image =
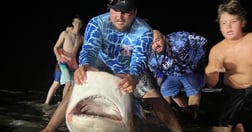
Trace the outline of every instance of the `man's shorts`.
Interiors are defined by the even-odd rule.
[[[162,85],[161,86],[160,91],[163,96],[170,96],[174,97],[175,96],[184,88],[185,91],[187,96],[195,95],[196,94],[200,93],[205,84],[205,79],[204,74],[200,73],[190,73],[192,74],[187,74],[180,76],[167,76]]]

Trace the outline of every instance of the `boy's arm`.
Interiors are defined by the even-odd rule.
[[[63,49],[63,45],[65,37],[66,31],[62,31],[61,34],[60,34],[58,39],[54,46],[53,50],[55,55],[57,59],[57,61],[61,61],[61,53],[60,55],[59,51],[62,47]]]
[[[216,86],[219,80],[219,76],[221,72],[225,72],[225,69],[221,60],[222,60],[221,54],[219,54],[213,50],[211,50],[209,55],[209,59],[208,64],[205,69],[206,78],[206,82],[207,86],[212,87]]]

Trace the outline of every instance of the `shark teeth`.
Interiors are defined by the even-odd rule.
[[[79,101],[76,106],[71,112],[74,116],[79,116],[91,118],[107,118],[112,120],[121,121],[122,119],[120,112],[117,106],[112,101],[105,97],[100,95],[94,95],[83,99],[84,100]]]

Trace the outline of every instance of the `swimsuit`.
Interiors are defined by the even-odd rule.
[[[243,124],[247,124],[249,125],[244,125],[246,128],[246,126],[250,127],[250,131],[251,131],[252,115],[252,86],[249,87],[245,89],[235,89],[229,86],[225,85],[222,90],[222,92],[219,100],[218,103],[219,106],[216,108],[220,108],[218,110],[217,117],[217,121],[214,121],[214,126],[222,126],[233,125],[239,122],[242,122]]]
[[[74,70],[76,70],[71,68],[66,64],[68,63],[60,63],[59,65],[61,73],[60,79],[60,83],[61,85],[67,83],[65,82],[71,81],[73,84],[73,78]]]
[[[78,66],[76,63],[77,62],[72,61],[69,61],[65,62],[60,62],[60,63],[58,62],[55,67],[54,77],[54,81],[60,82],[60,84],[64,84],[69,81],[73,81],[73,74],[75,70]],[[63,50],[61,48],[59,51],[60,54],[63,54]]]
[[[55,67],[54,74],[54,81],[59,82],[60,82],[61,71],[60,70],[58,63],[57,63]]]

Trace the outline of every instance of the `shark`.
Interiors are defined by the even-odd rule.
[[[66,112],[66,125],[70,132],[135,132],[136,130],[134,124],[133,101],[134,99],[132,94],[126,93],[120,90],[117,85],[121,78],[109,73],[102,71],[87,71],[87,78],[86,83],[79,85],[75,84],[73,88],[72,94],[69,101]]]

